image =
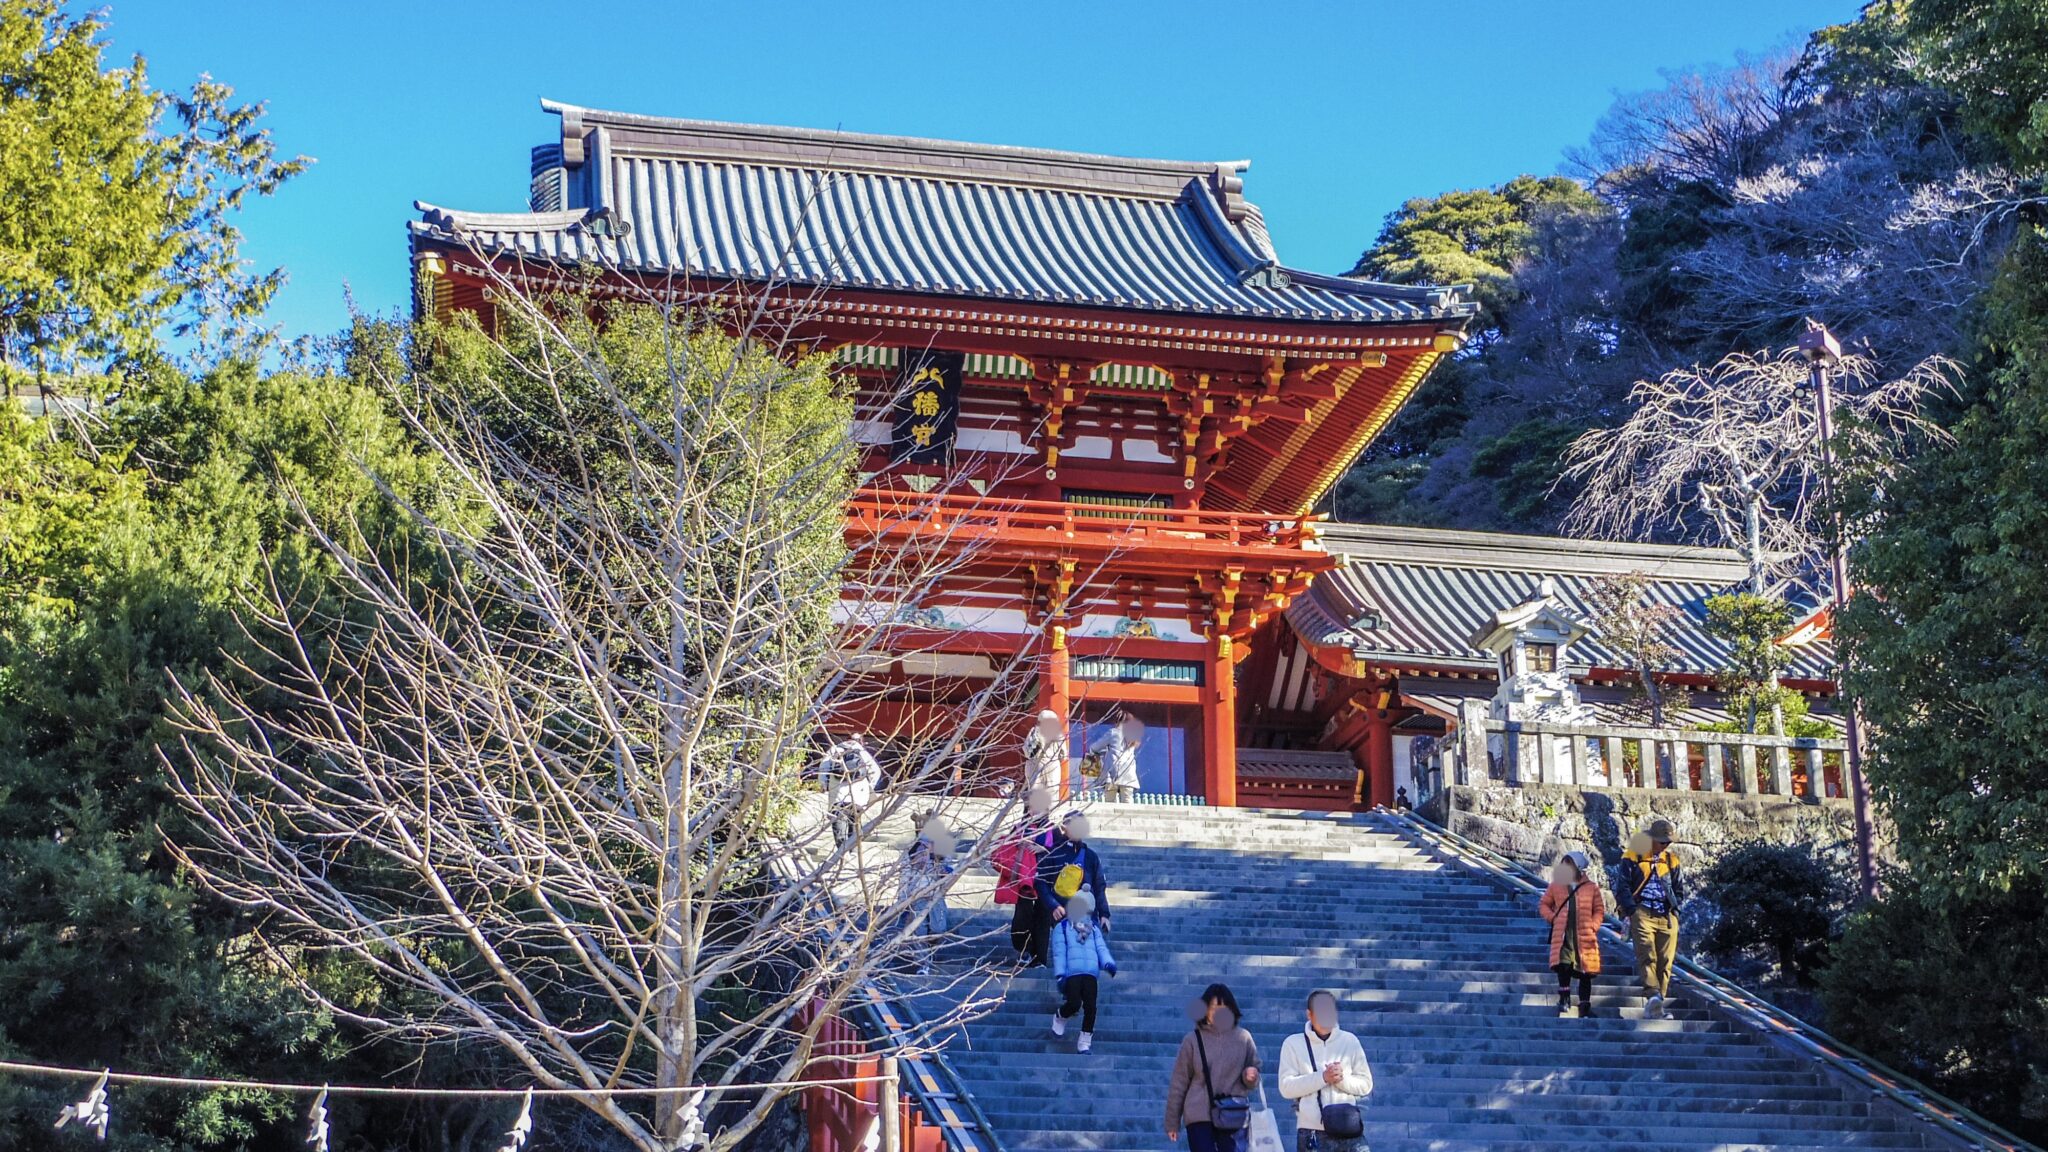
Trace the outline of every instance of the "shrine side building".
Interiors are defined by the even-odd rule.
[[[493,278],[582,272],[658,291],[779,310],[800,347],[831,352],[856,384],[862,484],[847,510],[850,533],[915,533],[907,508],[943,515],[975,551],[914,613],[919,640],[891,690],[847,722],[881,737],[918,728],[1009,659],[1034,658],[1038,705],[1071,715],[1077,754],[1089,728],[1120,712],[1145,720],[1141,790],[1222,805],[1254,803],[1336,808],[1388,802],[1415,774],[1412,744],[1456,722],[1455,696],[1513,691],[1518,659],[1548,660],[1577,706],[1590,707],[1621,678],[1582,633],[1553,646],[1496,619],[1534,601],[1556,606],[1527,620],[1583,617],[1585,583],[1597,571],[1649,571],[1660,594],[1686,607],[1741,582],[1741,565],[1725,552],[1325,524],[1313,509],[1442,359],[1458,350],[1476,308],[1460,289],[1387,285],[1284,266],[1242,184],[1247,163],[1144,160],[1012,147],[651,117],[545,103],[561,130],[532,153],[528,211],[484,214],[422,204],[410,231],[419,310],[489,312]],[[1672,676],[1711,683],[1712,643],[1699,631]],[[1816,696],[1833,691],[1819,648],[1794,674]]]

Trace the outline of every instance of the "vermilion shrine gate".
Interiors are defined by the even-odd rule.
[[[916,650],[889,672],[895,683],[855,724],[881,736],[918,727],[1017,656],[1041,657],[1040,705],[1074,716],[1076,736],[1117,709],[1146,720],[1142,790],[1239,804],[1241,779],[1260,801],[1336,807],[1393,798],[1393,723],[1427,710],[1401,698],[1391,669],[1322,651],[1281,614],[1341,559],[1327,548],[1311,510],[1443,357],[1457,348],[1474,308],[1457,290],[1387,285],[1300,271],[1279,263],[1258,210],[1242,195],[1243,162],[1191,163],[639,116],[546,104],[560,119],[560,138],[534,150],[529,212],[484,215],[424,205],[411,233],[422,311],[487,310],[490,277],[582,265],[653,290],[732,298],[785,317],[790,340],[832,352],[858,381],[864,485],[848,507],[849,533],[972,542],[971,557],[939,593],[914,606]],[[1336,586],[1330,611],[1355,613]]]

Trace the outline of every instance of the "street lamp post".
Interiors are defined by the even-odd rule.
[[[1841,358],[1841,344],[1824,326],[1809,320],[1798,342],[1798,350],[1809,361],[1816,402],[1821,459],[1821,494],[1830,519],[1830,558],[1833,614],[1837,624],[1849,598],[1848,543],[1834,488],[1833,409],[1829,370]],[[1865,754],[1860,704],[1852,698],[1847,700],[1846,770],[1853,806],[1860,891],[1865,899],[1877,894],[1873,831],[1870,817],[1868,791],[1863,770]]]

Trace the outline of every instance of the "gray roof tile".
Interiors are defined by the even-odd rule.
[[[1133,160],[934,141],[658,119],[576,109],[564,126],[591,134],[571,212],[473,214],[421,204],[415,242],[469,243],[488,253],[617,267],[621,271],[706,279],[871,289],[1250,318],[1331,322],[1459,321],[1473,309],[1457,290],[1376,284],[1278,267],[1258,211],[1222,188],[1242,165]],[[585,214],[608,208],[632,226],[621,236],[592,236]]]
[[[1679,622],[1666,638],[1679,653],[1667,672],[1711,675],[1727,665],[1728,644],[1704,630],[1704,600],[1740,588],[1745,571],[1739,558],[1724,549],[1644,545],[1500,534],[1333,524],[1320,537],[1328,550],[1345,558],[1344,566],[1324,574],[1285,610],[1291,628],[1312,644],[1344,647],[1382,663],[1491,668],[1492,656],[1471,646],[1472,639],[1499,612],[1534,599],[1543,580],[1551,578],[1566,609],[1586,620],[1593,618],[1587,594],[1603,575],[1640,571],[1650,576],[1649,596],[1680,609]],[[1834,654],[1825,642],[1794,648],[1788,679],[1832,680]],[[1612,668],[1625,664],[1594,635],[1574,644],[1574,663]],[[1383,621],[1378,629],[1354,630],[1350,623],[1371,608]]]

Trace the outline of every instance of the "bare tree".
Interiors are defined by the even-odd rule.
[[[1815,592],[1825,576],[1824,550],[1828,528],[1820,497],[1821,459],[1818,420],[1806,362],[1790,350],[1780,353],[1733,353],[1709,367],[1687,366],[1631,388],[1631,415],[1617,427],[1588,431],[1568,448],[1561,483],[1576,484],[1580,491],[1564,523],[1567,531],[1591,537],[1631,538],[1661,535],[1735,548],[1748,560],[1751,592],[1761,595],[1780,579]],[[1914,434],[1942,435],[1919,413],[1930,391],[1949,386],[1949,362],[1932,357],[1897,379],[1880,381],[1869,358],[1850,354],[1837,365],[1837,450],[1843,458],[1880,472]]]
[[[1783,51],[1760,56],[1740,56],[1733,66],[1668,73],[1664,88],[1621,96],[1597,124],[1587,147],[1569,153],[1569,167],[1603,193],[1627,203],[1652,189],[1684,184],[1723,189],[1757,170],[1768,148],[1768,132],[1802,96],[1786,82],[1800,58],[1797,52]]]
[[[1963,313],[1994,271],[2021,213],[2043,201],[2008,171],[1968,165],[1961,146],[1887,110],[1861,105],[1809,114],[1783,127],[1768,163],[1728,186],[1725,205],[1705,210],[1710,236],[1674,259],[1688,286],[1681,319],[1690,330],[1749,334],[1759,339],[1797,327],[1802,317],[1824,311],[1837,326],[1857,332],[1882,369],[1894,369],[1954,344]]]
[[[535,297],[507,275],[493,290],[497,335],[459,324],[424,340],[414,355],[431,368],[379,379],[427,457],[444,462],[445,500],[403,509],[405,547],[372,548],[364,525],[308,526],[339,577],[316,598],[278,574],[268,603],[250,605],[248,630],[268,659],[177,687],[184,738],[171,766],[198,832],[179,854],[209,889],[262,915],[259,935],[325,1010],[380,1034],[412,1043],[490,1045],[539,1085],[564,1090],[638,1149],[666,1152],[696,1143],[700,1104],[731,1120],[706,1140],[712,1152],[737,1146],[787,1091],[745,1085],[795,1080],[812,1061],[821,1024],[877,980],[922,969],[929,951],[916,922],[929,886],[901,883],[901,857],[818,835],[817,797],[804,781],[826,722],[873,710],[889,660],[916,653],[916,606],[977,557],[974,539],[944,526],[904,539],[849,531],[843,507],[856,475],[851,400],[822,357],[799,355],[760,314],[691,312],[652,292],[637,303]],[[997,662],[936,728],[904,736],[864,825],[873,830],[924,793],[977,784],[994,742],[1018,731],[1031,661]],[[938,977],[955,1011],[934,1032],[986,1007],[987,968],[966,961]],[[304,973],[325,955],[370,974],[385,994],[347,995]],[[710,1085],[703,1099],[613,1092]],[[955,863],[972,869],[997,840],[986,836]]]
[[[1602,577],[1587,590],[1586,599],[1600,643],[1623,659],[1637,681],[1634,695],[1642,701],[1652,727],[1665,728],[1668,709],[1687,707],[1689,696],[1682,687],[1662,685],[1657,676],[1673,664],[1679,652],[1669,638],[1671,631],[1683,622],[1683,611],[1676,606],[1649,598],[1650,575],[1640,571]]]

